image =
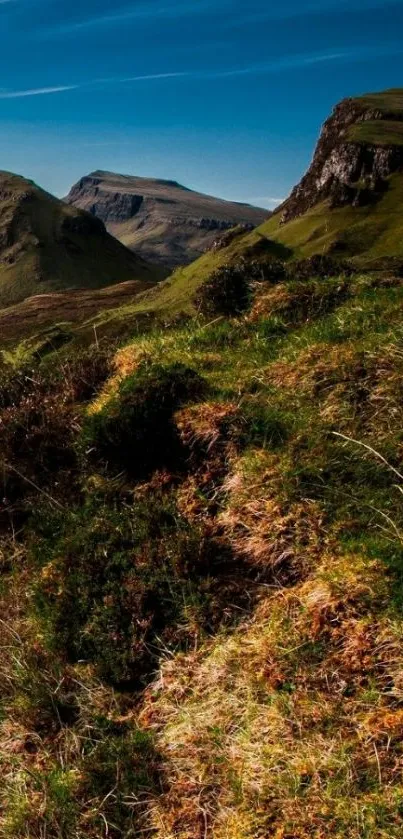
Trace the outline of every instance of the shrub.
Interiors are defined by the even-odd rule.
[[[251,304],[256,283],[274,283],[283,282],[286,272],[284,263],[277,259],[271,259],[267,261],[247,260],[240,260],[237,264],[223,266],[215,271],[199,290],[194,302],[200,313],[208,317],[216,315],[231,317],[241,314],[249,308]]]
[[[144,365],[133,375],[124,380],[116,397],[99,412],[88,417],[84,426],[82,441],[88,450],[106,465],[126,471],[137,478],[145,478],[158,467],[177,466],[180,461],[180,446],[173,419],[175,411],[189,401],[197,400],[205,391],[205,382],[196,372],[180,363],[168,365]]]
[[[302,280],[314,278],[330,278],[337,277],[341,275],[350,276],[354,273],[354,267],[348,262],[344,260],[334,258],[325,254],[321,255],[317,254],[311,257],[288,264],[286,268],[286,278],[292,280]]]
[[[2,371],[0,382],[0,464],[4,472],[2,507],[19,502],[28,495],[48,490],[57,482],[59,494],[73,485],[71,478],[77,471],[77,457],[75,443],[81,421],[79,404],[93,397],[107,376],[109,367],[107,354],[102,351],[82,351],[58,359],[58,363],[50,359],[44,364],[32,365],[16,372],[8,370]],[[67,472],[68,477],[63,488],[63,475]]]
[[[227,614],[217,599],[217,582],[211,579],[227,560],[224,548],[206,536],[201,527],[191,525],[179,514],[173,498],[155,491],[148,496],[138,499],[130,506],[119,499],[106,505],[99,497],[92,497],[82,507],[49,516],[48,512],[36,520],[32,536],[32,548],[37,561],[43,566],[37,591],[37,604],[48,628],[49,643],[64,649],[70,659],[95,661],[104,677],[116,684],[137,684],[150,675],[157,664],[161,648],[176,647],[190,638],[194,640],[198,628],[210,629]]]
[[[217,315],[234,316],[240,314],[248,308],[251,297],[251,279],[249,271],[249,266],[242,262],[234,266],[227,265],[214,272],[208,281],[201,286],[195,299],[195,305],[201,314],[208,317]]]

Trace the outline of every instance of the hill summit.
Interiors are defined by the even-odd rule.
[[[174,181],[130,176],[101,171],[96,171],[81,179],[71,190],[66,199],[67,203],[86,210],[104,222],[109,232],[149,261],[159,263],[171,268],[192,262],[211,246],[223,232],[239,225],[247,231],[262,223],[271,214],[267,210],[240,203],[226,201],[196,192],[181,185]]]
[[[77,208],[68,206],[23,177],[6,172],[0,172],[0,306],[11,305],[35,294],[70,289],[83,289],[98,288],[131,280],[139,280],[148,284],[161,275],[108,234],[102,222]]]

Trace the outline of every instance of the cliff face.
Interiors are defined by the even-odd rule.
[[[171,268],[192,262],[213,245],[222,233],[240,224],[247,230],[251,230],[270,216],[269,211],[244,204],[226,201],[192,191],[173,181],[140,178],[104,172],[96,172],[81,179],[71,190],[65,201],[88,211],[94,216],[102,220],[109,231],[126,245],[148,260]]]
[[[346,205],[360,206],[376,202],[387,187],[386,178],[403,167],[403,96],[400,91],[391,91],[384,94],[376,94],[358,99],[346,99],[336,106],[331,116],[324,124],[311,166],[301,181],[294,189],[289,198],[279,209],[283,224],[299,216],[321,201],[329,199],[331,208]]]

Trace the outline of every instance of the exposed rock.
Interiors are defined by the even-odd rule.
[[[346,99],[336,106],[331,116],[324,124],[311,166],[299,184],[295,187],[288,200],[277,210],[281,215],[282,222],[285,223],[301,215],[321,201],[329,198],[331,208],[349,204],[360,206],[372,203],[380,197],[387,187],[386,179],[403,166],[403,145],[370,143],[352,139],[352,127],[364,122],[382,122],[388,127],[390,116],[396,121],[403,120],[403,114],[375,108],[368,107],[364,99]]]
[[[119,175],[106,172],[96,172],[82,178],[72,189],[65,201],[87,211],[103,221],[109,232],[149,261],[160,263],[170,268],[191,262],[216,243],[222,234],[241,224],[245,230],[251,230],[269,217],[269,211],[244,204],[226,201],[197,193],[180,185],[176,182]]]

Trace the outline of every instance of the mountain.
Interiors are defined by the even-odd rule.
[[[0,354],[0,457],[2,488],[0,499],[0,836],[4,839],[130,839],[403,839],[402,739],[403,735],[403,445],[402,276],[369,272],[259,282],[232,318],[224,294],[203,302],[225,303],[225,311],[146,324],[135,324],[125,344],[118,321],[119,346],[91,328],[92,346],[80,346],[59,328]],[[142,308],[191,302],[192,285],[177,277],[141,297]],[[36,315],[38,297],[12,309],[32,308]]]
[[[401,210],[403,202],[403,89],[394,89],[344,100],[338,104],[323,127],[311,166],[289,197],[265,223],[246,235],[235,236],[227,246],[205,254],[197,261],[173,276],[179,295],[186,288],[195,288],[222,265],[247,260],[297,260],[325,254],[351,260],[356,266],[381,267],[403,259],[403,216]],[[170,297],[175,294],[171,281]]]
[[[80,180],[71,190],[66,199],[67,203],[88,211],[104,222],[109,232],[150,262],[159,263],[171,268],[192,262],[211,246],[226,231],[239,225],[248,230],[260,224],[270,215],[269,211],[240,203],[226,201],[192,191],[173,181],[150,179],[97,171]]]
[[[38,293],[70,289],[92,289],[136,279],[145,287],[157,279],[161,279],[161,271],[150,266],[107,233],[101,221],[74,207],[69,207],[25,178],[6,172],[0,172],[0,306],[11,305]]]

